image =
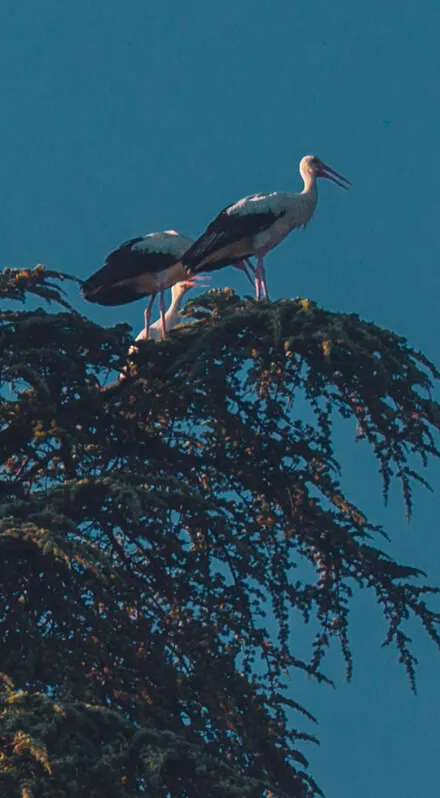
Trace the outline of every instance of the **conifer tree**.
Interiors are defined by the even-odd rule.
[[[9,798],[130,798],[145,795],[155,798],[305,798],[322,794],[307,767],[311,715],[296,698],[295,675],[300,671],[325,683],[325,654],[331,645],[340,645],[349,678],[352,666],[349,630],[351,598],[358,589],[368,590],[387,622],[386,644],[393,646],[414,687],[417,658],[408,635],[408,622],[416,618],[437,645],[439,616],[429,607],[430,588],[419,570],[396,561],[379,548],[384,534],[344,493],[333,443],[333,423],[341,416],[372,449],[381,474],[385,499],[392,483],[399,480],[408,515],[414,481],[424,482],[423,471],[431,456],[436,456],[440,409],[432,394],[440,372],[398,335],[349,314],[331,313],[304,299],[257,303],[239,298],[231,290],[212,291],[186,305],[193,320],[159,344],[148,342],[133,356],[124,380],[115,378],[126,366],[131,337],[128,327],[103,328],[78,313],[67,302],[60,283],[74,279],[39,267],[31,271],[5,270],[1,276],[1,367],[0,636],[0,795]],[[300,659],[296,650],[296,633],[307,622],[314,639],[308,659]]]

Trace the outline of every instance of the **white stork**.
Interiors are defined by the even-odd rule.
[[[188,278],[184,281],[174,284],[171,289],[171,302],[165,314],[165,328],[167,333],[174,329],[178,324],[181,305],[186,292],[197,285],[197,281],[203,279],[202,276],[196,275],[194,277]],[[162,336],[161,322],[159,320],[150,326],[149,335],[150,340],[158,341]],[[134,341],[141,341],[146,339],[146,332],[144,327]],[[138,349],[134,344],[129,350],[129,354]],[[203,284],[199,283],[200,287]]]
[[[317,203],[317,178],[326,178],[345,189],[351,184],[347,179],[322,162],[319,158],[313,155],[307,155],[300,160],[299,170],[304,182],[304,187],[301,193],[278,192],[250,195],[223,209],[209,225],[206,230],[184,254],[182,261],[189,275],[204,271],[209,271],[243,262],[254,271],[257,299],[259,299],[262,287],[265,296],[268,297],[264,266],[264,255],[282,241],[292,230],[306,226],[312,217]],[[255,256],[257,260],[256,268],[252,267],[248,260],[249,256]]]
[[[145,335],[148,339],[151,313],[155,298],[160,293],[161,332],[164,337],[166,333],[165,319],[164,290],[179,282],[189,280],[180,258],[193,242],[172,229],[161,232],[153,233],[124,242],[120,247],[107,256],[105,265],[84,282],[81,289],[85,300],[108,306],[126,304],[146,296],[151,296],[150,301],[145,311]]]
[[[180,282],[188,283],[188,274],[181,261],[182,256],[194,241],[172,230],[168,230],[130,239],[106,257],[105,265],[84,282],[81,289],[85,300],[107,306],[127,304],[146,296],[152,296],[145,312],[145,337],[149,338],[150,319],[155,297],[160,293],[160,321],[162,336],[166,336],[164,290]],[[248,279],[252,282],[243,262],[233,264],[245,273]]]
[[[167,334],[178,325],[179,318],[179,313],[183,298],[186,292],[197,285],[201,286],[204,284],[197,281],[204,279],[200,276],[196,275],[181,282],[174,284],[171,289],[172,300],[165,314],[165,326]],[[150,326],[148,340],[159,341],[162,336],[161,320],[158,320]],[[137,336],[135,340],[137,342],[146,340],[146,331],[144,327]],[[139,350],[138,346],[134,344],[128,349],[128,356]],[[125,367],[120,375],[120,379],[124,379],[129,371],[129,367]]]

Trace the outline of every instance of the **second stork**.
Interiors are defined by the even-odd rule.
[[[107,256],[105,265],[83,283],[82,292],[85,299],[105,306],[123,305],[147,296],[151,297],[145,312],[145,338],[149,336],[150,319],[155,297],[160,294],[160,314],[162,337],[166,336],[164,293],[165,289],[179,282],[188,280],[187,274],[181,262],[181,256],[194,242],[173,230],[167,230],[132,239],[126,242]]]

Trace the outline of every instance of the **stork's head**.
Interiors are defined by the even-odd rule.
[[[351,183],[347,179],[327,165],[315,155],[305,155],[300,162],[300,171],[301,175],[305,181],[310,177],[319,178],[325,178],[330,180],[346,190]]]
[[[172,286],[172,301],[173,301],[182,296],[189,290],[194,287],[207,287],[207,283],[201,281],[208,279],[205,275],[194,275],[183,281],[177,283]]]

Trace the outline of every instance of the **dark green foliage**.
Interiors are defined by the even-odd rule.
[[[0,317],[0,366],[4,391],[0,402],[2,475],[0,498],[0,669],[3,673],[0,792],[6,798],[130,797],[144,794],[158,798],[303,798],[320,793],[307,771],[302,745],[314,739],[301,729],[301,714],[311,718],[286,689],[287,674],[299,669],[322,681],[322,658],[333,640],[339,641],[350,676],[349,613],[353,589],[369,587],[389,624],[386,642],[395,646],[413,685],[416,661],[405,622],[416,616],[438,645],[438,617],[424,602],[431,589],[419,583],[420,571],[395,562],[377,547],[379,530],[344,496],[332,443],[332,415],[356,420],[357,436],[369,442],[378,460],[386,497],[392,478],[400,479],[408,513],[417,464],[438,453],[433,437],[440,425],[440,409],[430,394],[439,372],[403,339],[351,315],[328,313],[305,299],[263,304],[241,300],[228,290],[209,293],[186,307],[195,320],[159,344],[150,342],[132,356],[127,377],[102,390],[103,378],[124,368],[131,336],[124,325],[105,330],[65,306],[61,313],[4,309]],[[28,291],[50,300],[61,300],[54,279],[62,276],[40,270],[4,273],[0,280],[2,297],[22,300]],[[315,640],[308,662],[295,654],[295,631],[302,620],[309,623]]]

